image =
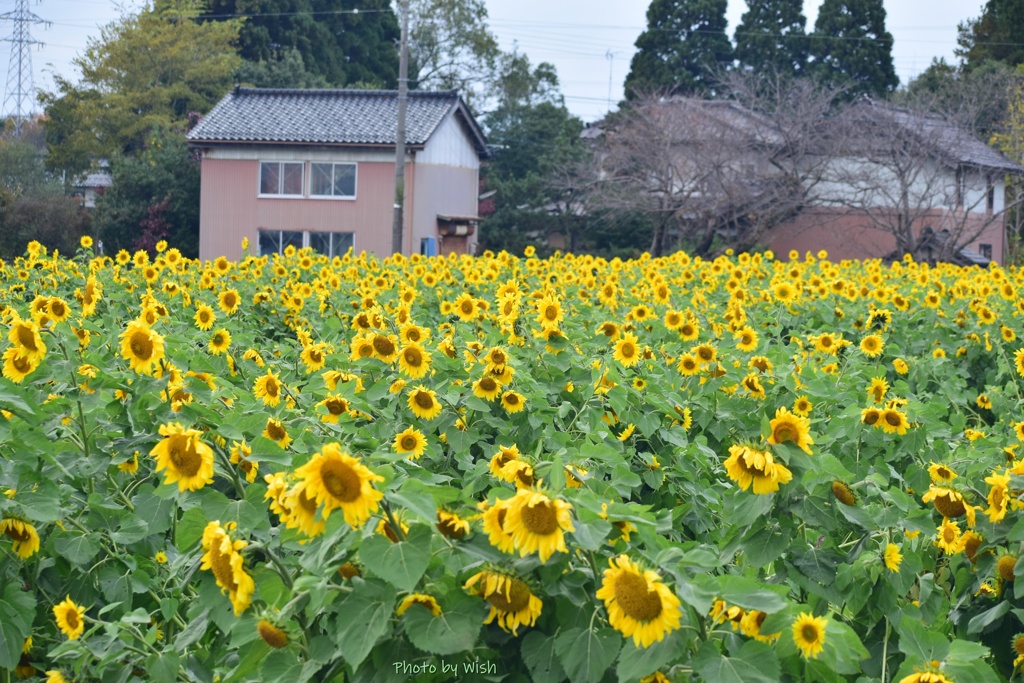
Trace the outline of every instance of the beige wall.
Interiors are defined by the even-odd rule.
[[[420,249],[420,239],[428,237],[438,238],[437,215],[466,216],[476,216],[478,209],[478,170],[471,168],[423,164],[417,156],[414,175],[415,193],[411,212],[412,226],[406,248],[408,253],[418,253]],[[477,234],[469,238],[470,252],[477,241]]]

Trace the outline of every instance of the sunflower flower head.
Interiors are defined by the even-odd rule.
[[[610,625],[628,638],[632,638],[636,647],[646,648],[657,642],[661,642],[667,634],[679,628],[681,620],[680,601],[673,591],[663,583],[659,574],[651,570],[644,570],[623,554],[609,560],[609,568],[604,570],[601,587],[595,596],[603,601],[608,612]]]

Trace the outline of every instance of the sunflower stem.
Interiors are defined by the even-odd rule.
[[[257,542],[249,544],[248,550],[260,550],[264,553],[274,566],[276,571],[281,577],[289,589],[293,589],[294,585],[293,578],[281,561],[269,546]],[[304,592],[295,598],[306,595]]]
[[[891,625],[887,617],[885,632],[883,643],[881,676],[882,683],[887,683],[887,651]]]
[[[218,447],[216,451],[222,462],[222,464],[230,474],[235,490],[237,496],[239,500],[244,499],[244,489],[239,478],[237,470],[230,461],[226,454],[223,453],[222,449]]]
[[[399,540],[399,542],[406,540],[406,536],[386,499],[381,499],[380,505],[387,515],[389,525]]]

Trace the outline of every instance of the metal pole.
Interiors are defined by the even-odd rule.
[[[399,0],[398,5],[401,16],[400,62],[399,67],[397,113],[394,210],[392,240],[392,253],[401,253],[403,249],[403,240],[405,188],[406,115],[408,95],[408,0]]]

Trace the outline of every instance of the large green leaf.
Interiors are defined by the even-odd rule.
[[[32,593],[23,591],[20,582],[8,581],[0,598],[0,669],[13,669],[18,663],[25,639],[31,634],[31,625],[34,619],[36,604],[36,599]]]
[[[474,645],[485,618],[485,610],[480,600],[463,595],[455,594],[450,604],[444,606],[442,613],[435,617],[429,609],[418,605],[411,606],[401,617],[407,637],[414,646],[426,652],[439,655],[447,655],[470,650]]]
[[[622,644],[622,635],[609,628],[592,629],[588,628],[572,628],[555,638],[555,649],[561,663],[571,683],[598,683],[617,656]]]
[[[762,611],[769,614],[785,609],[788,603],[778,594],[786,588],[778,588],[778,593],[752,579],[740,576],[727,575],[720,578],[720,586],[719,597],[730,605],[737,605],[746,609],[753,609]]]
[[[404,540],[397,543],[391,542],[387,537],[377,534],[364,541],[359,551],[359,556],[369,571],[387,581],[397,588],[404,591],[413,591],[430,562],[430,543],[433,532],[429,527],[418,525],[412,527]]]
[[[365,659],[374,645],[390,628],[390,618],[394,610],[395,596],[394,589],[381,581],[352,579],[353,592],[337,604],[337,614],[333,627],[340,653],[353,670]]]
[[[100,550],[100,544],[90,535],[74,532],[62,532],[54,539],[54,546],[57,553],[66,559],[73,565],[87,565]]]
[[[930,631],[917,620],[909,617],[903,617],[895,628],[899,636],[898,646],[900,651],[909,656],[918,658],[923,662],[944,659],[949,650],[949,643],[944,635]]]
[[[523,638],[521,649],[522,657],[530,671],[533,683],[562,683],[565,679],[565,673],[557,657],[555,650],[555,639],[533,630]]]
[[[677,630],[668,635],[661,642],[656,642],[647,648],[638,648],[630,638],[626,640],[619,655],[619,660],[616,671],[620,683],[633,682],[662,668],[683,655],[685,648],[685,640],[681,631]]]
[[[752,640],[745,643],[735,656],[727,656],[721,653],[712,641],[704,642],[693,661],[694,670],[701,676],[702,680],[720,683],[776,683],[780,678],[780,666],[775,654],[767,644]]]

